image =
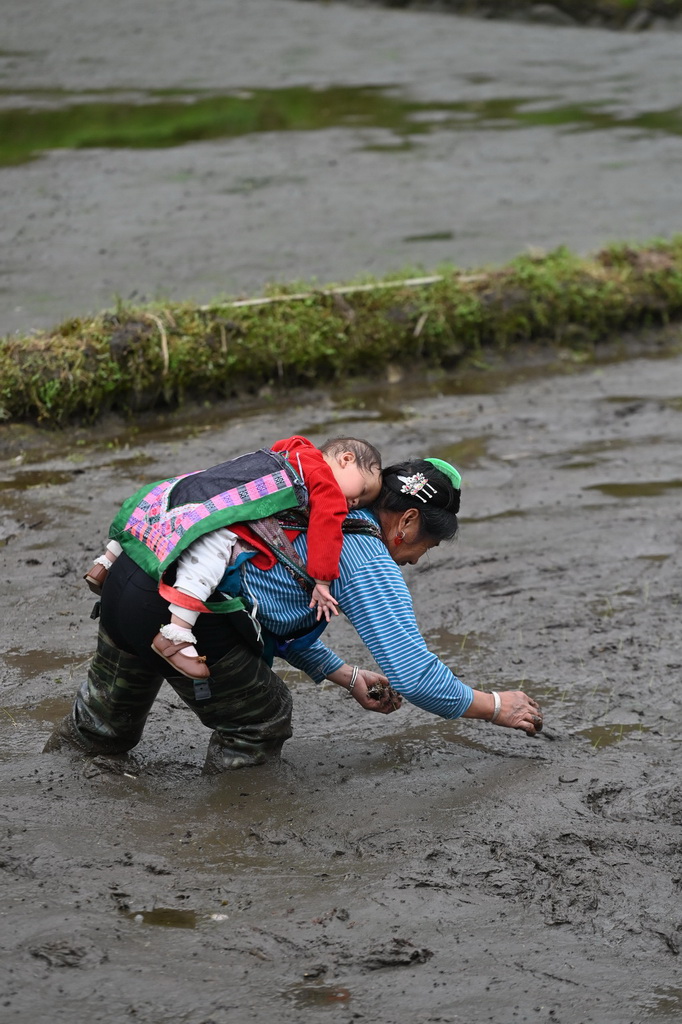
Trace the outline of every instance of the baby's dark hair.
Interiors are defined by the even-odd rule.
[[[370,472],[375,468],[381,471],[381,455],[376,447],[364,439],[337,437],[326,440],[320,447],[320,451],[325,455],[334,456],[340,455],[347,451],[352,452],[355,456],[357,465],[360,469]]]
[[[387,467],[383,472],[383,484],[381,492],[373,507],[378,510],[402,513],[413,507],[420,512],[421,536],[426,534],[438,540],[451,540],[456,534],[459,527],[457,516],[460,506],[461,493],[443,473],[426,460],[412,459]],[[413,477],[417,474],[422,475],[432,485],[428,492],[424,490],[421,497],[417,494],[410,494],[403,482]]]

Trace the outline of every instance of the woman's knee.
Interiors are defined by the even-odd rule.
[[[178,695],[194,712],[203,724],[224,734],[249,734],[259,742],[268,738],[282,742],[291,734],[292,699],[290,692],[284,683],[272,670],[266,661],[241,646],[235,646],[211,666],[211,674],[207,680],[195,681],[176,676],[167,680]]]

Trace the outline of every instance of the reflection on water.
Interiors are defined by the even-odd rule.
[[[646,732],[649,728],[639,723],[633,724],[612,724],[592,727],[578,731],[575,735],[585,737],[591,744],[595,748],[610,746],[619,743],[628,735],[633,733],[640,734]]]
[[[454,240],[454,232],[450,231],[443,231],[441,232],[435,232],[428,234],[421,234],[406,236],[402,239],[405,242],[443,241]]]
[[[157,908],[152,910],[132,911],[126,911],[125,916],[137,924],[152,925],[173,928],[195,928],[197,924],[197,913],[192,910],[180,910],[169,908]]]
[[[352,998],[349,989],[332,985],[297,985],[282,993],[283,997],[290,999],[299,1007],[312,1007],[321,1008],[346,1002]]]
[[[78,470],[72,471],[65,471],[52,470],[48,471],[18,471],[12,479],[0,481],[0,490],[24,490],[68,483],[73,480],[74,473],[83,472]]]
[[[488,653],[493,647],[490,639],[486,634],[473,631],[464,634],[451,631],[448,627],[441,626],[424,631],[424,636],[431,651],[448,664],[455,664],[465,656],[469,658],[474,654]]]
[[[682,411],[682,397],[659,397],[651,398],[646,396],[634,395],[612,395],[605,399],[608,403],[636,407],[644,406],[647,403],[654,402],[658,405],[664,406],[672,409],[676,411]]]
[[[43,428],[0,424],[0,454],[18,455],[23,465],[45,461],[56,456],[67,457],[76,451],[80,457],[111,450],[111,461],[103,463],[116,471],[156,461],[143,448],[156,442],[186,441],[239,419],[244,423],[265,413],[291,415],[295,409],[300,433],[314,436],[338,431],[343,424],[364,420],[374,422],[401,422],[417,415],[422,400],[432,398],[495,395],[512,386],[540,380],[551,374],[570,376],[582,373],[585,366],[568,363],[553,349],[525,351],[517,345],[514,360],[499,353],[489,353],[486,367],[465,361],[455,370],[421,371],[416,369],[398,382],[339,381],[334,388],[330,412],[326,420],[306,422],[310,409],[310,390],[293,389],[262,398],[232,399],[184,406],[179,409],[151,411],[127,422],[116,418],[98,425],[96,433],[79,427],[65,427],[57,434]],[[598,455],[655,441],[651,436],[626,439],[604,438],[579,445],[564,453],[566,458]],[[448,452],[466,468],[474,467],[485,454],[485,436],[462,440],[463,447],[439,447],[439,456],[448,459]],[[678,337],[663,331],[653,335],[662,347],[662,358],[678,352]],[[599,366],[625,362],[628,356],[614,352],[601,354],[592,361]],[[14,483],[6,485],[5,495],[17,490]],[[19,478],[15,462],[11,470]]]
[[[394,732],[375,739],[372,743],[373,748],[379,751],[379,758],[371,757],[365,763],[359,762],[353,766],[354,777],[366,777],[368,782],[380,785],[382,777],[388,767],[394,768],[412,764],[431,763],[440,756],[461,756],[463,750],[470,750],[490,754],[492,748],[484,743],[488,735],[473,731],[467,724],[458,720],[434,720],[407,727],[400,732]],[[468,799],[465,791],[463,795],[464,802]]]
[[[597,460],[577,460],[558,465],[558,469],[587,469],[592,468],[599,464]]]
[[[645,1012],[647,1017],[664,1017],[668,1020],[674,1019],[678,1020],[682,1019],[682,988],[671,987],[664,989],[659,989],[654,992],[655,1004],[648,1006]]]
[[[486,455],[491,438],[488,434],[475,437],[469,437],[453,444],[441,447],[436,445],[434,451],[434,457],[440,458],[453,464],[458,467],[470,469],[479,465],[481,459]]]
[[[71,483],[76,476],[85,472],[84,468],[75,468],[70,470],[48,469],[43,470],[37,469],[29,470],[17,469],[11,478],[0,480],[0,491],[10,491],[17,492],[62,485]],[[119,472],[127,472],[132,468],[142,467],[154,461],[152,457],[144,453],[139,453],[132,456],[114,459],[110,462],[102,464],[100,468],[107,468]],[[85,456],[81,452],[78,457],[72,455],[72,461],[77,461]],[[98,447],[96,442],[92,448]]]
[[[342,424],[364,423],[377,423],[382,422],[397,423],[408,419],[414,414],[412,409],[407,407],[401,408],[384,403],[372,403],[372,407],[366,407],[365,401],[356,396],[352,403],[340,403],[334,415],[326,420],[301,427],[303,435],[337,432]]]
[[[41,726],[56,724],[70,709],[73,702],[71,698],[49,698],[33,706],[12,707],[11,715],[16,726],[24,725],[27,721],[36,723]]]
[[[83,661],[72,654],[60,653],[51,650],[21,650],[17,648],[12,648],[2,653],[2,658],[7,665],[16,670],[23,676],[27,678],[68,668],[75,669]]]
[[[573,456],[583,456],[598,455],[607,452],[619,450],[630,446],[631,442],[630,439],[620,438],[600,438],[599,440],[593,441],[588,441],[573,448],[565,454]],[[646,443],[650,442],[650,438],[645,438]]]
[[[452,726],[446,735],[443,730],[439,732],[428,726],[410,730],[410,736],[391,734],[381,740],[382,756],[381,760],[371,765],[377,784],[381,785],[381,778],[387,766],[395,767],[432,762],[435,755],[460,755],[462,748],[488,754],[492,752],[489,746],[458,731],[456,726]],[[464,794],[464,803],[469,798]]]
[[[602,103],[552,105],[552,97],[521,98],[510,97],[471,101],[417,101],[386,87],[370,86],[315,88],[296,86],[278,89],[257,89],[217,95],[205,91],[161,90],[143,91],[92,90],[85,93],[40,89],[23,90],[19,95],[9,90],[0,90],[0,95],[21,101],[22,105],[0,111],[0,166],[18,165],[50,149],[113,148],[158,148],[178,146],[192,142],[241,137],[252,133],[321,130],[330,128],[383,129],[393,133],[399,146],[433,131],[496,130],[548,126],[577,131],[628,129],[639,133],[658,132],[682,135],[682,108],[648,111],[628,118],[609,112]],[[376,149],[376,139],[366,143]]]
[[[621,499],[627,498],[658,497],[671,490],[682,488],[682,479],[664,481],[634,482],[606,483],[590,485],[583,489],[588,490],[596,490],[610,497]]]
[[[527,510],[521,509],[508,509],[500,512],[482,516],[469,515],[467,518],[469,522],[479,523],[501,519],[519,517],[527,514]]]
[[[70,710],[72,698],[50,697],[37,704],[20,706],[13,705],[3,706],[0,698],[0,727],[3,727],[3,741],[0,747],[0,761],[10,760],[30,748],[36,749],[42,746],[48,730]]]

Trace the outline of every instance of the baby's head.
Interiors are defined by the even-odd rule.
[[[347,501],[349,509],[367,506],[377,498],[381,490],[382,481],[381,470],[381,455],[375,447],[365,440],[352,438],[334,438],[326,441],[319,447]]]

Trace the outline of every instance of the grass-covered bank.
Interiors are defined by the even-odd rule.
[[[177,407],[190,398],[223,398],[257,391],[268,383],[281,387],[326,383],[359,375],[381,377],[389,365],[451,368],[464,358],[486,349],[507,350],[517,343],[555,344],[585,350],[613,338],[619,332],[660,325],[682,317],[682,238],[610,247],[590,258],[579,257],[562,248],[545,255],[525,254],[501,268],[466,274],[449,267],[427,278],[374,282],[334,289],[278,288],[265,300],[224,301],[204,308],[183,303],[120,309],[88,318],[69,320],[53,331],[6,338],[0,344],[0,402],[4,421],[35,421],[54,426],[71,421],[92,422],[105,412]]]
[[[364,0],[375,5],[390,8],[411,8],[417,10],[431,10],[491,18],[535,21],[558,25],[583,25],[640,31],[655,27],[666,28],[666,23],[678,25],[682,17],[682,0],[552,0],[548,3],[535,0]]]

